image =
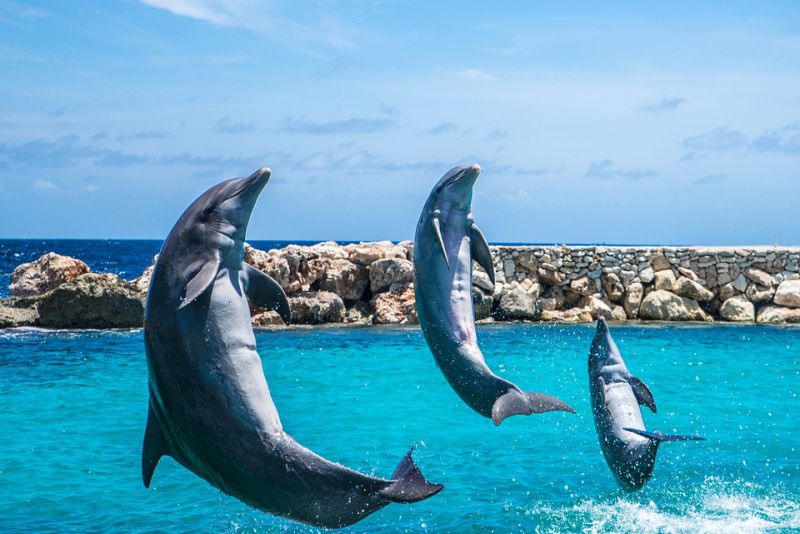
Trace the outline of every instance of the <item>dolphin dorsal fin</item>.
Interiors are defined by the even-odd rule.
[[[149,488],[153,473],[161,457],[169,453],[167,444],[156,418],[148,401],[148,414],[143,444],[142,457],[142,474],[144,486]]]
[[[435,234],[445,261],[449,269],[450,266],[448,257],[443,238],[441,230],[441,225],[438,216],[434,216],[432,219],[432,222]]]
[[[649,388],[642,380],[637,377],[631,375],[626,379],[631,388],[639,404],[648,407],[655,414],[657,410],[654,398]]]
[[[246,263],[244,263],[242,268],[246,276],[246,287],[245,292],[251,303],[256,306],[268,308],[277,311],[280,316],[287,325],[291,320],[291,313],[289,303],[285,293],[281,286],[271,277],[254,267]]]
[[[495,283],[495,272],[491,254],[488,243],[484,235],[479,228],[474,222],[469,229],[470,243],[472,259],[478,263],[486,272],[494,286]]]
[[[220,269],[220,256],[218,252],[213,257],[208,259],[203,265],[198,272],[193,275],[186,285],[184,297],[178,309],[182,309],[202,295],[214,281]]]

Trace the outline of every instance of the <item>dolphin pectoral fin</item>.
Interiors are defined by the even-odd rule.
[[[524,392],[517,389],[513,389],[508,392],[497,399],[492,408],[492,420],[497,427],[507,418],[514,415],[524,415],[539,414],[551,411],[563,411],[575,413],[571,407],[562,401],[552,396],[546,394],[534,392]]]
[[[626,427],[622,429],[658,442],[671,441],[705,441],[707,438],[699,436],[677,435],[664,434],[659,431],[650,431],[642,430]]]
[[[268,308],[277,312],[286,324],[289,324],[291,320],[291,313],[287,297],[281,286],[272,278],[266,274],[252,266],[245,263],[243,269],[246,274],[247,279],[247,283],[245,292],[250,301],[256,306]]]
[[[630,375],[627,379],[639,404],[650,408],[653,413],[657,413],[656,404],[653,396],[650,390],[646,384],[638,378],[632,375]]]
[[[469,230],[471,252],[472,258],[485,270],[493,285],[495,284],[495,272],[491,254],[487,240],[477,225],[473,223]]]
[[[393,502],[400,503],[412,503],[420,501],[432,496],[441,491],[444,486],[440,484],[434,484],[430,483],[426,480],[413,460],[414,447],[412,447],[399,464],[392,475],[390,485],[379,491],[380,495]]]
[[[142,457],[142,475],[145,488],[149,488],[153,473],[161,457],[168,454],[168,446],[148,401],[148,414],[143,444]]]
[[[182,309],[202,295],[211,285],[219,272],[220,266],[219,256],[215,254],[215,257],[206,262],[203,266],[189,281],[186,286],[184,297],[178,309]]]
[[[445,261],[449,269],[449,261],[443,238],[441,231],[440,221],[438,217],[434,217],[432,220],[433,225],[435,234],[438,242]]]

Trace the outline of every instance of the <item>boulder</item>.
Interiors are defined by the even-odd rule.
[[[670,291],[674,282],[676,281],[676,277],[671,269],[666,269],[655,272],[654,278],[655,282],[655,290],[663,290]]]
[[[605,302],[597,295],[592,295],[585,298],[581,303],[581,307],[588,311],[591,315],[593,320],[597,320],[598,318],[602,317],[608,320],[612,319],[612,308],[609,304]]]
[[[695,282],[699,282],[699,278],[695,272],[690,269],[680,266],[676,268],[681,275],[686,277]]]
[[[356,301],[351,307],[347,309],[344,321],[351,324],[360,324],[367,325],[373,323],[373,311],[369,302],[365,301]]]
[[[655,271],[660,271],[665,270],[670,268],[670,263],[662,253],[655,253],[650,259],[650,263]]]
[[[623,307],[619,305],[615,305],[612,309],[611,318],[612,321],[617,321],[621,322],[627,320],[627,314]]]
[[[570,292],[580,296],[587,296],[595,292],[595,287],[591,280],[586,276],[570,281]]]
[[[400,283],[392,284],[387,292],[380,293],[373,297],[371,304],[375,311],[373,321],[376,324],[391,324],[395,325],[418,324],[418,319],[415,304],[414,287],[413,283],[405,282],[407,283]]]
[[[631,319],[637,319],[639,315],[639,310],[644,294],[644,288],[641,283],[634,283],[629,284],[623,303],[623,306],[628,318]]]
[[[367,268],[361,265],[352,262],[346,259],[332,259],[318,281],[319,290],[332,292],[338,295],[345,301],[357,301],[362,297],[369,283],[369,274]]]
[[[778,286],[773,299],[774,303],[781,306],[796,308],[800,307],[800,280],[785,280]]]
[[[639,317],[646,320],[679,321],[706,321],[710,319],[708,315],[701,309],[695,300],[678,296],[668,291],[662,290],[656,290],[647,294],[643,300],[639,312]]]
[[[396,245],[389,241],[375,242],[354,244],[346,245],[343,249],[347,252],[349,260],[360,265],[369,266],[374,262],[381,259],[408,259],[408,252],[406,246],[400,244]]]
[[[494,287],[488,275],[484,271],[473,270],[472,279],[472,285],[481,289],[491,294],[494,290]]]
[[[522,286],[518,285],[506,288],[498,304],[498,313],[501,318],[513,320],[535,320],[537,316],[537,308],[536,304],[538,295],[538,284],[536,284],[537,291],[526,290]]]
[[[639,277],[641,281],[645,284],[649,284],[654,280],[655,276],[654,271],[652,267],[647,267],[639,272]]]
[[[587,310],[580,308],[571,308],[564,311],[551,310],[542,311],[540,318],[542,321],[570,323],[589,323],[593,321],[591,313]]]
[[[562,275],[558,271],[556,267],[548,263],[542,263],[537,272],[540,282],[550,286],[558,286],[562,283],[563,279]]]
[[[473,292],[474,314],[476,320],[486,319],[490,316],[493,305],[493,295],[473,285],[472,294]]]
[[[251,323],[254,328],[266,328],[283,327],[285,324],[278,313],[272,310],[267,310],[255,314],[251,316]]]
[[[132,328],[143,326],[144,308],[138,289],[131,283],[120,279],[112,274],[87,273],[65,283],[38,298],[39,326],[51,328]]]
[[[726,300],[735,296],[739,294],[736,290],[731,283],[726,283],[719,288],[719,299]]]
[[[684,276],[680,276],[672,285],[672,292],[680,296],[690,298],[702,302],[708,302],[714,298],[714,294],[697,282],[690,279]]]
[[[772,275],[769,274],[759,269],[750,267],[744,270],[744,275],[745,277],[756,284],[767,288],[771,288],[774,282]]]
[[[720,316],[729,321],[734,321],[738,322],[755,320],[755,306],[743,295],[738,295],[724,301],[719,310]]]
[[[520,252],[516,259],[516,263],[524,270],[533,273],[537,272],[538,266],[538,261],[531,250],[525,250]]]
[[[337,294],[327,291],[306,291],[291,295],[288,298],[294,324],[308,324],[337,323],[344,321],[345,311],[345,305],[341,298]]]
[[[617,302],[624,296],[624,287],[618,275],[612,272],[608,273],[604,273],[601,278],[602,287],[608,299],[613,302]]]
[[[771,301],[775,292],[774,288],[761,286],[751,282],[746,289],[745,294],[750,301],[757,304]]]
[[[392,258],[375,260],[369,267],[369,274],[370,288],[373,294],[387,290],[392,284],[412,282],[414,274],[412,262],[406,259]]]
[[[0,304],[0,329],[7,328],[11,328],[35,326],[38,322],[38,311],[34,308],[22,308],[7,306]]]
[[[78,277],[90,271],[89,267],[83,262],[74,258],[50,252],[33,262],[22,264],[16,267],[10,276],[9,292],[11,296],[26,297],[40,295],[54,289],[64,283],[74,280]]]
[[[563,307],[566,301],[564,294],[560,287],[554,287],[550,286],[544,291],[539,301],[539,309],[542,311],[554,311]]]
[[[756,320],[759,323],[800,323],[800,308],[793,308],[771,305],[767,305],[759,310]]]
[[[743,274],[739,274],[731,283],[734,289],[740,293],[742,293],[746,290],[747,286],[747,280]]]

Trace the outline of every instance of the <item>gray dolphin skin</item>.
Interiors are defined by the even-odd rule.
[[[367,476],[327,460],[298,444],[284,431],[266,381],[250,321],[249,299],[254,305],[275,309],[288,324],[291,315],[283,289],[270,277],[244,263],[243,245],[250,215],[258,197],[270,178],[270,171],[263,168],[247,178],[226,181],[208,190],[183,213],[164,243],[153,272],[146,305],[144,335],[149,374],[149,407],[142,454],[142,474],[145,487],[149,487],[156,464],[166,454],[213,486],[262,511],[319,527],[331,528],[349,526],[392,502],[409,503],[424,499],[440,491],[443,486],[427,483],[408,452],[389,480]]]
[[[596,333],[589,354],[589,373],[591,402],[594,420],[599,442],[607,464],[622,488],[627,491],[634,491],[643,487],[651,477],[658,448],[661,442],[671,441],[704,440],[701,436],[667,435],[657,431],[651,432],[646,430],[639,405],[644,405],[656,413],[656,405],[652,394],[645,383],[630,373],[609,331],[606,321],[601,317],[598,321]]]
[[[455,167],[443,176],[433,189],[423,209],[417,226],[414,247],[415,299],[421,329],[438,366],[451,386],[464,402],[479,414],[491,418],[497,426],[508,416],[557,411],[575,412],[568,405],[556,398],[541,393],[525,392],[512,383],[495,375],[486,364],[476,338],[472,289],[472,261],[476,260],[488,274],[493,284],[495,275],[488,243],[475,222],[471,210],[473,186],[481,170],[477,164],[467,167]]]

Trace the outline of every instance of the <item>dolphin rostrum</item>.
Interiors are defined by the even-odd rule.
[[[451,386],[464,402],[481,415],[491,417],[497,426],[507,417],[519,414],[526,415],[556,410],[574,412],[567,404],[549,395],[523,391],[514,384],[495,375],[486,364],[476,338],[472,289],[472,260],[478,261],[494,284],[495,274],[488,244],[483,234],[475,223],[471,211],[472,189],[481,169],[477,164],[469,167],[455,167],[443,176],[433,189],[423,209],[417,226],[414,244],[415,300],[421,329],[438,366]]]
[[[627,491],[634,491],[643,487],[651,476],[659,444],[664,441],[705,440],[696,436],[672,435],[646,431],[639,405],[644,405],[656,413],[656,405],[652,394],[646,384],[629,372],[616,345],[611,336],[605,319],[601,317],[598,321],[596,333],[591,346],[589,357],[589,369],[591,404],[598,438],[606,462],[620,485]]]
[[[273,279],[245,263],[243,247],[248,221],[259,194],[268,182],[270,171],[263,168],[247,178],[226,181],[208,190],[183,213],[164,243],[154,269],[147,298],[144,333],[149,375],[149,407],[142,454],[142,476],[147,488],[159,459],[166,454],[212,485],[262,511],[320,527],[334,528],[351,525],[392,502],[409,503],[424,499],[440,491],[443,486],[427,483],[408,452],[389,480],[367,476],[327,460],[298,444],[284,431],[266,381],[250,321],[248,299],[257,306],[275,309],[288,324],[291,312],[284,291]]]

